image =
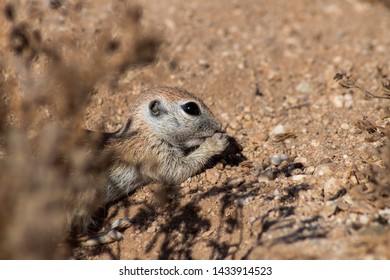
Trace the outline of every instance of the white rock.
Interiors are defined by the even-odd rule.
[[[343,108],[344,104],[344,100],[342,95],[335,95],[337,96],[333,96],[331,100],[333,104],[336,108]]]
[[[207,60],[203,59],[199,59],[198,62],[198,64],[204,67],[209,67],[209,64]]]
[[[288,160],[288,156],[285,154],[276,154],[270,157],[270,163],[276,166],[280,165],[283,161],[287,161]]]
[[[294,161],[294,162],[298,162],[303,164],[307,163],[307,158],[299,156],[295,158]]]
[[[272,128],[271,135],[279,135],[285,133],[285,129],[283,125],[281,124],[276,125],[273,129]]]
[[[304,81],[300,82],[296,87],[296,90],[299,92],[307,94],[311,93],[313,91],[312,87],[308,82]]]
[[[260,175],[258,178],[258,182],[261,183],[266,183],[270,181],[270,180],[267,176],[263,175]]]
[[[297,175],[292,176],[292,180],[295,181],[303,181],[307,176],[308,175],[299,174]]]
[[[342,189],[342,185],[340,180],[333,177],[332,177],[325,183],[324,188],[324,197],[326,201],[333,197],[334,196]]]
[[[337,56],[333,58],[332,61],[334,64],[338,64],[341,63],[342,59],[342,57],[341,56]]]
[[[255,222],[257,220],[255,216],[251,216],[248,218],[248,222],[251,223]]]
[[[367,225],[369,223],[370,219],[368,215],[361,215],[359,218],[360,223],[364,225]]]
[[[351,109],[353,106],[353,96],[350,94],[345,94],[344,97],[344,107],[348,109]]]
[[[316,147],[318,147],[320,144],[321,143],[317,140],[313,140],[310,142],[311,146]]]
[[[350,94],[347,94],[343,95],[336,95],[331,98],[331,101],[336,108],[344,108],[351,109],[353,106],[353,96]]]
[[[322,165],[318,165],[315,169],[314,172],[314,176],[319,176],[330,175],[332,173],[331,166],[328,164],[320,164]]]
[[[313,174],[315,170],[315,167],[314,166],[310,166],[306,168],[305,169],[305,173],[308,174]]]

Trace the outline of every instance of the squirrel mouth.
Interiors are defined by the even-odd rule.
[[[183,146],[182,145],[184,152],[185,150],[186,154],[190,153],[197,149],[201,145],[205,142],[206,139],[211,137],[215,134],[213,133],[206,133],[202,135],[200,135],[197,137],[189,140],[185,142]]]

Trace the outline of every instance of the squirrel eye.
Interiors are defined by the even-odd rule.
[[[160,102],[158,100],[154,100],[149,104],[149,108],[152,114],[156,116],[158,116],[160,113]]]
[[[182,105],[181,104],[182,109],[188,114],[193,116],[197,116],[200,115],[200,109],[197,103],[193,102],[189,102]]]

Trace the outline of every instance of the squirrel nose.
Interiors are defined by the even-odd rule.
[[[220,123],[218,123],[216,130],[215,128],[215,133],[226,133],[226,129],[228,125],[227,123],[224,128],[223,126],[222,128],[222,124]]]
[[[222,132],[222,124],[218,121],[215,125],[215,131],[213,132],[218,133]]]

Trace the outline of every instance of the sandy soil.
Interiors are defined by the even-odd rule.
[[[368,198],[364,195],[365,169],[369,163],[381,164],[373,149],[383,144],[383,138],[368,139],[371,135],[355,124],[365,118],[382,127],[389,124],[388,100],[369,99],[359,90],[342,88],[332,79],[339,70],[346,70],[370,91],[380,87],[381,75],[389,73],[389,47],[390,11],[377,3],[373,4],[357,1],[223,1],[144,1],[140,2],[144,9],[145,25],[152,26],[163,34],[164,42],[158,64],[135,74],[131,73],[121,86],[122,91],[114,95],[98,94],[96,104],[91,107],[90,120],[92,124],[95,116],[107,118],[108,129],[124,123],[128,106],[129,92],[135,93],[142,88],[163,85],[183,87],[200,95],[227,128],[227,132],[243,146],[243,155],[246,159],[237,165],[226,163],[217,165],[183,183],[168,206],[156,207],[153,193],[157,187],[147,185],[131,196],[123,208],[119,206],[114,218],[128,216],[134,218],[134,226],[127,230],[123,242],[88,252],[88,258],[153,259],[369,259],[388,259],[390,244],[389,229],[390,209],[386,207],[386,197]],[[271,164],[270,157],[280,154],[288,156],[288,160],[280,164],[277,156]]]
[[[243,147],[242,154],[223,159],[214,166],[189,179],[171,193],[169,202],[160,206],[157,200],[159,187],[152,185],[143,187],[111,209],[108,222],[121,217],[130,217],[134,224],[124,232],[124,240],[110,245],[75,251],[75,258],[98,259],[390,259],[390,209],[389,196],[375,191],[370,179],[372,167],[383,168],[383,161],[379,150],[387,140],[383,132],[390,122],[389,99],[368,98],[360,89],[342,87],[332,78],[342,69],[368,90],[380,94],[381,82],[390,72],[390,10],[380,3],[354,0],[303,0],[297,1],[267,0],[190,1],[168,0],[138,0],[143,12],[142,24],[160,36],[163,41],[156,64],[129,72],[117,85],[114,93],[102,87],[97,89],[86,118],[86,127],[96,130],[102,122],[108,132],[122,126],[132,102],[141,89],[164,85],[184,88],[202,97],[225,127],[227,132]]]

